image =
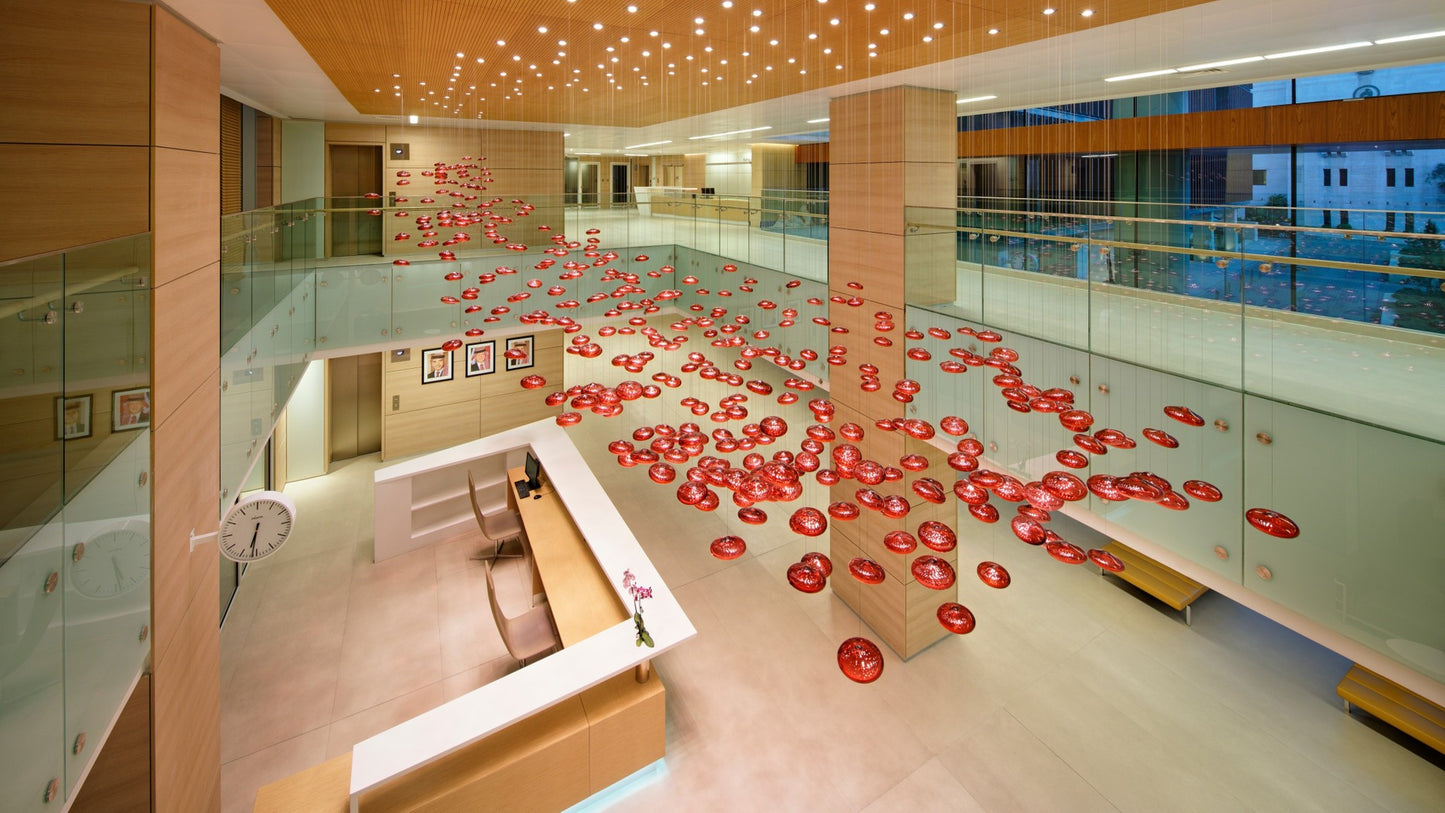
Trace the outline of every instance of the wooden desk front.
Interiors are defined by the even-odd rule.
[[[623,605],[595,559],[590,548],[559,496],[545,480],[539,498],[518,499],[514,483],[526,479],[523,467],[508,469],[508,503],[520,516],[533,553],[534,565],[547,596],[558,632],[564,647],[571,646],[627,619],[632,614]]]

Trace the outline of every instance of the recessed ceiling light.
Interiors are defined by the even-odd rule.
[[[875,4],[870,2],[864,5],[865,11],[872,11],[876,8]]]
[[[1093,16],[1094,12],[1092,9],[1086,8],[1080,12],[1081,16],[1087,18]]]
[[[996,35],[999,33],[999,29],[995,28],[991,28],[986,32],[990,35]]]
[[[500,47],[504,47],[507,43],[503,40],[498,40],[496,41],[496,45]]]
[[[1041,12],[1046,16],[1054,14],[1056,10],[1051,7],[1047,7]]]
[[[902,17],[905,21],[914,19],[915,14],[911,12],[907,12],[902,15]]]
[[[882,28],[884,29],[880,29],[879,34],[882,36],[886,36],[890,34],[890,30],[886,28]]]
[[[759,17],[763,14],[762,10],[758,9],[754,9],[752,12],[752,16]]]
[[[457,58],[462,58],[465,56],[463,52],[457,52],[456,55]]]
[[[940,22],[936,22],[931,25],[936,30],[942,29],[944,27],[944,23]]]
[[[542,34],[546,34],[548,30],[546,26],[538,26],[537,31]]]
[[[932,36],[923,36],[922,41],[926,43],[931,42],[933,40]]]
[[[750,32],[756,33],[760,30],[759,26],[755,25],[751,25],[749,29]]]

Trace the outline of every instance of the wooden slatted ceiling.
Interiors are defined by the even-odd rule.
[[[865,0],[739,0],[729,9],[716,0],[682,3],[659,0],[631,0],[637,11],[628,13],[629,0],[539,0],[266,0],[273,10],[349,101],[363,114],[446,116],[489,120],[643,126],[807,91],[1208,2],[1204,0],[1059,0],[1056,14],[1044,17],[1042,0],[929,0],[873,0],[874,11],[864,11]],[[1078,11],[1092,5],[1097,13],[1085,19]]]
[[[222,95],[220,99],[221,201],[221,215],[239,213],[242,209],[242,103]]]

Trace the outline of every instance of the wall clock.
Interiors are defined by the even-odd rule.
[[[147,529],[127,526],[106,530],[78,545],[72,551],[71,584],[79,593],[90,598],[107,599],[127,593],[149,577],[150,563],[149,558],[150,538]]]
[[[222,554],[235,562],[253,562],[275,553],[287,539],[293,530],[296,507],[293,501],[282,493],[273,491],[261,491],[244,497],[228,511],[219,531],[219,547]]]

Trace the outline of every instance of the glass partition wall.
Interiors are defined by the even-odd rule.
[[[1415,259],[1445,249],[1438,235],[1334,231],[1223,220],[1154,219],[962,209],[908,211],[910,239],[952,232],[958,247],[956,299],[925,302],[910,291],[909,328],[945,328],[950,339],[922,339],[933,360],[909,362],[909,375],[924,384],[919,413],[933,421],[951,413],[967,418],[991,465],[1026,482],[1082,462],[1078,477],[1152,472],[1171,483],[1183,506],[1103,498],[1097,490],[1064,511],[1113,538],[1145,541],[1325,630],[1356,641],[1437,681],[1445,678],[1445,571],[1433,540],[1445,514],[1438,483],[1445,481],[1445,435],[1437,408],[1445,389],[1445,345],[1437,315],[1441,297],[1445,273]],[[1092,454],[1057,417],[1021,406],[989,367],[940,368],[952,348],[986,358],[994,347],[1010,347],[1025,383],[1072,392],[1073,408],[1092,415],[1091,433],[1116,428],[1135,442],[1130,448],[1098,446]],[[1001,523],[987,528],[960,514],[960,526],[978,531],[999,557],[1035,555]],[[1270,535],[1245,518],[1250,508],[1278,512],[1299,526],[1296,538]],[[1180,423],[1163,409],[1186,406],[1204,420],[1199,427]],[[992,330],[1000,343],[982,342],[976,333]],[[1397,316],[1400,301],[1410,303],[1408,320]]]
[[[0,644],[0,759],[6,766],[6,781],[0,784],[0,810],[29,810],[70,797],[143,668],[149,649],[150,597],[150,240],[144,234],[3,265],[0,281],[0,424]]]

